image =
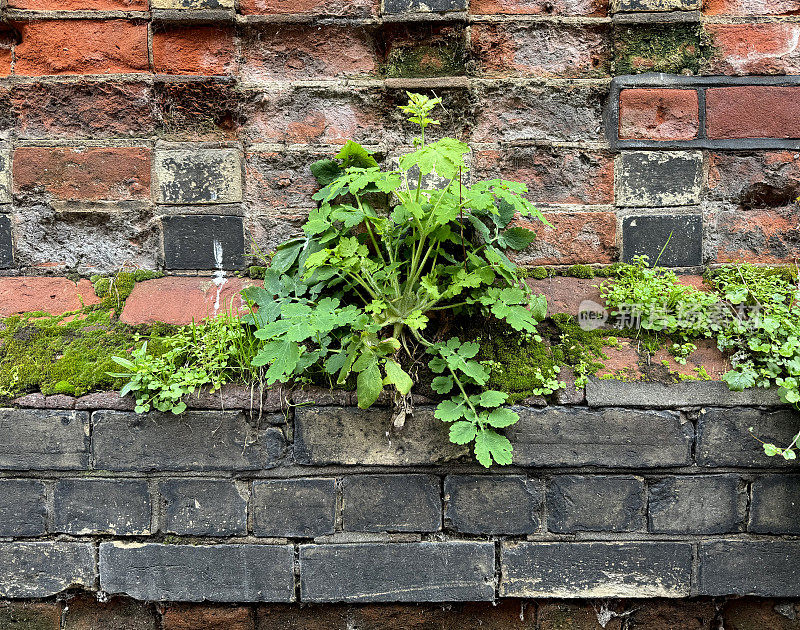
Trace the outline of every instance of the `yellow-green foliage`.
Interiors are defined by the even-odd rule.
[[[148,280],[164,276],[159,272],[143,270],[127,271],[122,270],[113,277],[95,276],[91,278],[97,296],[101,298],[101,305],[105,308],[121,308],[125,301],[132,291],[136,282]]]
[[[145,332],[143,328],[136,329],[112,321],[111,312],[103,308],[58,316],[52,316],[45,313],[30,313],[12,316],[3,320],[0,335],[0,397],[11,398],[30,392],[40,391],[46,395],[58,393],[73,395],[82,395],[91,391],[114,389],[121,386],[121,380],[108,377],[107,372],[115,372],[117,367],[111,359],[112,355],[125,355],[134,344],[136,332]],[[172,328],[162,324],[154,332],[165,333]]]

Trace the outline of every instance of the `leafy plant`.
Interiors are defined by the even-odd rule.
[[[310,168],[322,187],[313,197],[320,203],[303,227],[306,236],[288,241],[278,248],[265,275],[264,287],[247,288],[243,293],[254,309],[248,319],[262,345],[252,364],[265,367],[266,384],[307,378],[315,371],[342,386],[355,374],[358,406],[368,409],[387,387],[399,398],[410,393],[423,356],[434,373],[433,390],[450,397],[437,406],[436,417],[451,424],[450,439],[459,444],[474,443],[475,455],[482,465],[511,463],[511,443],[497,431],[519,420],[515,412],[501,408],[508,395],[485,388],[490,374],[475,358],[480,346],[455,337],[445,338],[448,318],[481,315],[503,320],[516,331],[536,334],[536,324],[546,317],[546,299],[531,294],[519,269],[503,250],[524,250],[535,238],[534,231],[511,225],[516,215],[547,221],[523,195],[528,190],[524,184],[498,179],[465,184],[467,145],[450,137],[427,143],[425,130],[439,122],[429,116],[441,99],[410,93],[408,104],[400,107],[421,130],[413,151],[400,157],[397,168],[382,171],[374,157],[358,144],[348,141],[335,158],[315,162]],[[430,335],[429,325],[436,318],[439,335]]]
[[[249,363],[256,350],[257,342],[233,314],[225,313],[215,318],[179,329],[173,334],[155,339],[162,351],[158,354],[148,350],[148,344],[146,340],[131,352],[130,358],[113,356],[112,360],[127,371],[108,374],[113,377],[127,379],[119,395],[126,396],[129,392],[136,397],[136,413],[144,413],[152,409],[179,414],[186,410],[186,397],[208,385],[212,394],[224,384],[238,380],[254,381],[259,379],[259,373]]]

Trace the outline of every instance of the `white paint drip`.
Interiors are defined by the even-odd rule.
[[[213,282],[217,287],[217,292],[214,307],[214,316],[218,313],[220,305],[220,299],[222,288],[227,281],[225,276],[225,272],[223,269],[223,250],[221,242],[219,240],[215,239],[213,243],[213,250],[216,270],[213,275]]]

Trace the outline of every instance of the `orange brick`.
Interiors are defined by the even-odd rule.
[[[150,162],[150,150],[145,148],[93,148],[87,149],[40,147],[21,147],[14,152],[12,169],[15,192],[43,191],[61,199],[87,201],[141,199],[149,198],[151,173]]]
[[[793,15],[800,14],[800,6],[796,0],[704,0],[704,14],[711,15],[752,16],[781,15]]]
[[[90,282],[84,279],[76,283],[66,278],[54,277],[6,277],[0,279],[0,316],[5,317],[17,313],[41,311],[56,315],[79,309],[84,305],[92,305],[100,302]]]
[[[12,52],[10,47],[5,47],[0,44],[0,76],[6,76],[10,75],[11,71]]]
[[[223,75],[233,73],[235,51],[233,29],[214,26],[192,26],[155,30],[153,34],[153,63],[155,72],[169,74],[208,75]]]
[[[693,90],[665,89],[627,89],[620,93],[619,139],[688,140],[696,137],[699,129],[699,109],[697,92]]]
[[[553,227],[549,227],[537,221],[521,220],[516,223],[534,230],[537,234],[537,238],[529,248],[514,256],[519,263],[529,265],[593,263],[611,263],[617,261],[616,234],[617,223],[615,214],[611,212],[545,212],[545,217]]]
[[[603,16],[607,14],[608,8],[608,0],[471,0],[470,5],[470,13],[481,15],[505,14],[520,15],[540,14],[547,15],[582,16]]]
[[[9,0],[8,6],[12,8],[32,10],[138,10],[146,11],[148,8],[148,0]]]
[[[730,74],[737,75],[760,74],[800,74],[800,48],[797,43],[800,36],[800,24],[792,23],[764,23],[762,24],[708,24],[707,29],[713,36],[715,45],[719,50],[719,54],[712,63],[711,74]]]
[[[800,138],[800,87],[754,86],[739,86],[732,87],[710,89],[706,91],[708,136],[713,139],[720,138]]]
[[[148,72],[149,68],[146,24],[142,22],[121,20],[79,20],[58,20],[20,23],[21,41],[16,47],[15,74],[36,76],[49,75],[128,73]]]

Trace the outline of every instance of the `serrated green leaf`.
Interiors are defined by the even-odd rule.
[[[505,246],[518,251],[527,248],[536,238],[536,233],[523,227],[512,227],[505,231],[502,235]]]
[[[471,442],[477,436],[477,428],[472,422],[460,421],[451,425],[449,433],[449,438],[452,443],[462,445]]]
[[[338,163],[330,159],[322,159],[311,164],[310,169],[312,173],[321,187],[327,186],[340,175],[342,174],[343,170]]]
[[[488,424],[496,428],[504,428],[515,424],[519,419],[519,415],[515,412],[506,408],[498,408],[491,411],[488,416],[487,419]]]
[[[476,458],[480,464],[487,468],[491,466],[493,460],[500,465],[508,465],[512,463],[512,453],[513,449],[509,440],[491,429],[481,429],[476,433],[474,450]]]
[[[336,156],[337,159],[343,160],[345,168],[350,167],[357,167],[364,168],[377,167],[378,164],[374,157],[362,146],[355,142],[348,140]]]
[[[466,408],[463,401],[450,400],[446,400],[439,403],[434,413],[434,417],[445,422],[452,422],[464,417]]]
[[[384,380],[384,384],[394,384],[398,391],[404,395],[408,394],[413,386],[413,381],[409,375],[403,370],[399,364],[392,359],[386,359],[384,364],[386,375]]]
[[[454,384],[452,376],[437,376],[432,380],[431,384],[431,388],[437,393],[442,394],[446,394],[450,392],[453,388]]]
[[[402,170],[407,171],[416,165],[420,168],[420,172],[425,176],[435,170],[439,176],[449,180],[455,178],[463,164],[463,155],[469,152],[469,146],[453,138],[444,138],[436,142],[431,143],[415,151],[400,158],[399,163]]]
[[[357,399],[359,408],[366,409],[370,407],[378,398],[383,388],[383,382],[377,361],[375,360],[368,366],[359,373],[357,380]]]
[[[483,392],[482,392],[478,398],[478,404],[483,407],[497,407],[505,403],[508,397],[508,394],[504,392],[493,390],[488,390]]]

